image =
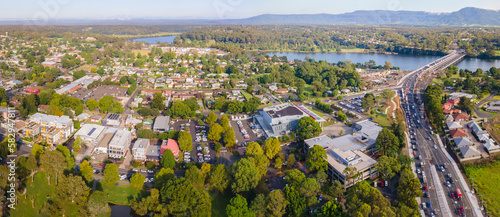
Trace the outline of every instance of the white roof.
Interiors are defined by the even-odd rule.
[[[75,134],[75,136],[81,135],[79,136],[93,139],[97,139],[98,136],[104,131],[106,127],[100,125],[94,124],[84,124]]]
[[[446,124],[449,129],[456,129],[463,128],[461,124],[458,122],[447,122]]]

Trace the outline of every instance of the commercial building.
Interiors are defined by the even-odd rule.
[[[298,124],[298,120],[302,118],[308,116],[314,119],[322,125],[325,120],[320,117],[305,107],[303,106],[298,106],[292,103],[285,103],[265,108],[259,111],[259,115],[255,115],[255,119],[262,128],[267,138],[280,136],[296,130]]]
[[[119,114],[115,114],[109,113],[111,114],[106,115],[104,119],[102,120],[102,124],[103,126],[118,127],[122,123],[123,119]]]
[[[146,155],[147,149],[148,149],[150,144],[150,140],[148,139],[140,138],[135,141],[133,146],[132,149],[132,153],[134,157],[134,160],[143,161],[147,160],[146,159]]]
[[[334,179],[338,180],[343,184],[349,187],[359,181],[373,178],[377,176],[377,171],[373,166],[378,162],[366,154],[375,150],[374,144],[377,137],[382,128],[375,123],[367,120],[356,123],[353,127],[355,131],[351,134],[347,134],[336,138],[331,138],[328,136],[322,136],[310,139],[304,141],[306,150],[307,151],[315,145],[318,145],[326,150],[328,166],[328,175]],[[346,167],[354,167],[361,174],[360,177],[347,183],[348,178],[344,171]]]
[[[172,139],[167,139],[169,140],[163,140],[162,143],[160,153],[161,156],[163,156],[163,154],[168,148],[173,153],[175,158],[178,159],[179,155],[179,147],[178,142]]]
[[[169,128],[170,117],[168,116],[157,116],[154,122],[152,129],[154,132],[159,133],[168,132]]]
[[[129,149],[131,142],[131,132],[126,130],[118,130],[113,137],[109,143],[108,149],[109,151],[109,157],[112,158],[118,158],[125,157]]]
[[[160,160],[160,156],[161,146],[159,145],[155,145],[151,144],[147,149],[146,156],[146,160],[149,161],[158,161]]]
[[[75,134],[75,139],[78,135],[85,143],[90,144],[91,144],[96,147],[103,138],[105,134],[106,127],[100,125],[92,124],[84,124]]]

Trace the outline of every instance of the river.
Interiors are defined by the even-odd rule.
[[[440,58],[440,56],[428,56],[408,55],[398,54],[400,55],[384,54],[349,53],[306,53],[284,52],[268,52],[268,55],[286,56],[290,60],[298,59],[303,60],[308,56],[313,59],[318,60],[324,60],[328,62],[335,63],[340,61],[351,60],[352,63],[364,63],[370,60],[374,60],[377,65],[384,65],[386,60],[387,61],[391,62],[393,66],[399,67],[403,70],[414,70],[435,60]],[[496,67],[500,67],[500,60],[493,60],[473,58],[466,58],[457,65],[461,69],[468,69],[474,71],[479,68],[487,70],[494,66]]]
[[[161,43],[165,42],[170,44],[171,43],[173,42],[175,37],[178,37],[175,35],[173,36],[169,36],[157,37],[141,38],[133,39],[134,42],[144,42],[152,44],[155,44],[159,42]]]

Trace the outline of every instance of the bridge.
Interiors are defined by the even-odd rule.
[[[411,72],[402,78],[398,83],[396,87],[398,88],[402,88],[404,86],[408,86],[408,85],[412,86],[414,85],[408,83],[412,80],[411,78],[416,75],[419,76],[416,78],[419,78],[423,71],[424,72],[430,72],[441,71],[452,65],[456,65],[457,64],[464,59],[466,53],[462,50],[456,50],[451,53],[432,62],[422,67]]]

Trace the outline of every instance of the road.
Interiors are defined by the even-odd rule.
[[[408,129],[412,138],[411,142],[416,145],[417,156],[415,160],[417,165],[421,166],[420,169],[424,171],[425,175],[420,174],[418,175],[421,180],[423,186],[428,186],[429,197],[423,197],[421,202],[425,203],[430,202],[432,207],[423,209],[426,215],[431,216],[431,212],[443,216],[456,216],[459,208],[464,208],[466,216],[478,216],[478,212],[473,212],[472,200],[466,196],[465,188],[459,180],[464,178],[460,171],[456,171],[439,144],[425,115],[423,103],[423,94],[427,86],[431,83],[434,76],[427,72],[410,74],[401,84],[402,88],[408,88],[410,92],[400,92],[402,99],[401,105],[406,114],[405,117],[409,128]],[[450,194],[455,192],[457,188],[461,190],[465,198],[459,199],[453,199]],[[448,187],[444,184],[451,179],[455,180]],[[445,167],[445,172],[440,172],[441,166]],[[474,207],[479,207],[476,203]]]
[[[494,115],[489,113],[481,111],[480,107],[485,103],[490,102],[488,101],[493,101],[493,98],[496,94],[496,92],[492,92],[489,96],[479,102],[476,107],[474,111],[478,117],[483,118],[490,118]]]

